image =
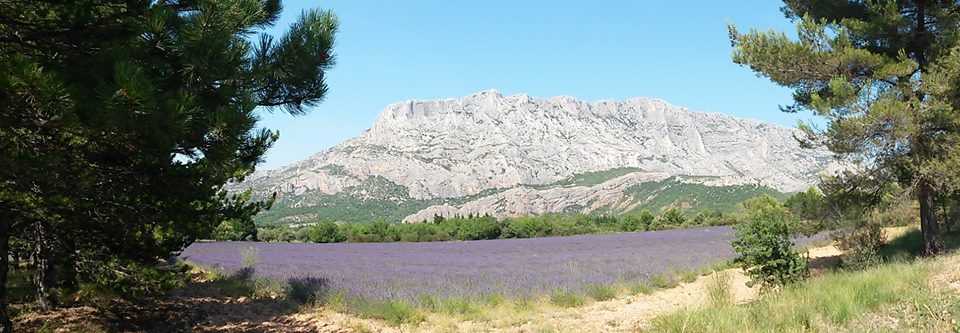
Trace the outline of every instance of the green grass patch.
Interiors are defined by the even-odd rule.
[[[483,305],[467,300],[455,299],[447,299],[440,302],[439,311],[447,314],[464,317],[473,317],[479,315],[483,310]]]
[[[685,270],[687,271],[683,271],[679,272],[680,281],[684,283],[690,283],[695,281],[699,275],[700,274],[696,271],[690,270]]]
[[[843,328],[857,318],[887,305],[920,303],[931,293],[926,282],[930,271],[927,266],[916,264],[896,263],[858,272],[840,272],[816,277],[802,283],[789,286],[747,305],[737,306],[726,301],[727,297],[719,284],[711,287],[709,304],[698,309],[686,310],[656,318],[653,322],[653,331],[662,332],[768,332],[835,331]]]
[[[719,272],[711,276],[707,286],[707,293],[709,304],[716,306],[725,306],[733,303],[732,280],[728,272]]]
[[[712,270],[717,272],[736,267],[737,265],[732,261],[734,260],[729,260],[727,261],[720,262],[716,264],[714,264],[711,268]]]
[[[398,326],[404,324],[416,324],[425,320],[425,316],[421,310],[405,302],[393,301],[356,301],[351,304],[351,309],[358,314],[365,317],[381,319],[385,321],[392,326]]]
[[[632,295],[643,294],[650,294],[653,292],[654,288],[650,283],[646,282],[637,282],[639,283],[632,284],[629,289]]]
[[[481,298],[484,304],[488,306],[495,306],[499,305],[503,303],[507,300],[502,294],[496,293],[489,293],[491,294],[484,294]]]
[[[642,171],[640,168],[622,167],[603,171],[593,172],[589,172],[578,174],[548,185],[551,186],[588,186],[597,185],[612,179],[636,172]]]
[[[556,291],[550,295],[550,302],[555,305],[562,307],[576,307],[584,305],[586,302],[586,298],[583,296],[578,294],[565,291]]]
[[[672,274],[660,273],[650,276],[650,284],[654,287],[663,289],[667,289],[675,287],[679,285],[679,283]]]
[[[597,301],[603,301],[612,299],[617,296],[618,290],[610,285],[594,285],[587,288],[586,292],[589,297]]]

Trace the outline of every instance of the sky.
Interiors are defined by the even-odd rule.
[[[333,10],[341,21],[334,49],[337,65],[326,74],[329,91],[324,101],[304,116],[292,116],[281,111],[263,111],[260,126],[280,131],[280,138],[258,168],[271,170],[298,161],[366,131],[386,105],[404,100],[458,98],[494,88],[505,96],[522,93],[543,98],[565,95],[588,101],[651,97],[698,111],[715,112],[794,127],[799,119],[810,119],[812,115],[780,113],[778,106],[791,103],[790,92],[732,62],[727,23],[732,23],[742,32],[753,28],[792,32],[796,27],[779,12],[780,1],[704,1],[700,0],[586,1],[522,1],[490,0],[482,1],[424,0],[390,1],[345,0],[313,1],[285,0],[281,20],[266,32],[280,36],[304,9],[317,8]]]

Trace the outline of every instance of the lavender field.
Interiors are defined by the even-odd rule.
[[[205,266],[231,271],[241,269],[241,251],[248,248],[259,249],[254,274],[260,277],[282,279],[312,277],[327,280],[331,289],[343,291],[345,295],[370,299],[385,299],[418,303],[426,297],[470,299],[492,294],[513,298],[531,297],[558,290],[577,292],[588,286],[600,284],[637,282],[647,280],[651,275],[675,269],[698,269],[733,258],[734,254],[729,244],[732,234],[730,227],[708,227],[682,230],[544,238],[422,243],[339,243],[333,244],[226,242],[193,244],[181,254],[181,259]]]

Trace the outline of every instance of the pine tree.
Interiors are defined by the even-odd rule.
[[[960,167],[960,115],[957,110],[960,105],[960,56],[957,43],[960,32],[960,5],[954,1],[913,0],[909,1],[787,0],[782,10],[788,18],[797,22],[797,39],[783,33],[752,30],[743,35],[730,25],[734,62],[748,66],[758,74],[793,90],[794,104],[782,108],[785,112],[811,111],[827,120],[828,125],[824,130],[810,124],[802,124],[807,144],[823,144],[842,157],[858,163],[858,168],[842,176],[847,188],[868,192],[880,192],[884,185],[893,182],[910,186],[920,205],[920,215],[925,252],[932,255],[942,252],[943,246],[934,206],[937,196],[957,190]]]
[[[226,193],[223,184],[248,176],[279,135],[256,127],[259,111],[276,108],[298,116],[322,100],[327,91],[324,74],[334,63],[332,47],[339,22],[331,11],[306,10],[282,37],[277,38],[258,32],[277,21],[281,8],[279,0],[90,0],[70,1],[0,1],[0,210],[3,225],[0,229],[0,285],[5,287],[7,248],[11,237],[30,242],[38,251],[38,296],[41,307],[56,305],[49,288],[58,281],[111,284],[179,251],[198,238],[208,236],[223,220],[244,222],[270,203],[250,201],[247,195]],[[5,306],[4,289],[0,287],[0,333],[12,330]]]

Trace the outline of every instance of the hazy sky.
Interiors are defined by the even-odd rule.
[[[280,130],[281,138],[266,156],[262,169],[272,169],[298,161],[357,135],[369,127],[385,105],[402,100],[456,98],[493,88],[505,95],[527,93],[535,97],[572,96],[589,101],[638,97],[653,97],[698,111],[716,112],[794,127],[798,118],[807,119],[809,114],[792,115],[780,112],[777,106],[790,103],[790,91],[754,75],[749,69],[732,64],[726,22],[732,22],[742,31],[755,28],[792,32],[794,25],[779,13],[780,1],[451,1],[364,1],[360,0],[310,1],[285,0],[283,18],[271,32],[279,35],[304,8],[333,9],[342,21],[334,50],[338,64],[328,74],[329,96],[308,115],[295,117],[279,112],[263,114],[262,126]]]

